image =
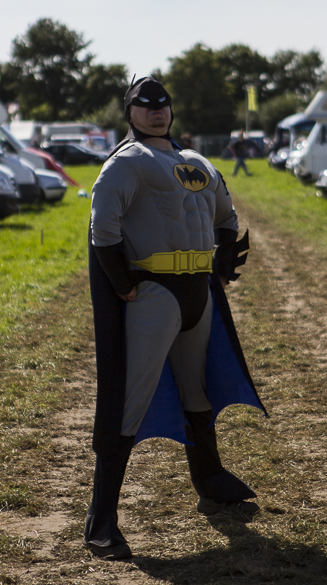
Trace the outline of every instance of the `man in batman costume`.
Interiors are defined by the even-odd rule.
[[[160,436],[184,442],[192,482],[199,497],[197,510],[209,516],[228,506],[237,507],[239,511],[253,513],[258,507],[246,499],[257,497],[252,489],[223,467],[217,450],[214,422],[219,411],[230,403],[245,403],[265,410],[256,393],[241,350],[223,289],[228,282],[237,278],[234,268],[245,262],[246,254],[239,258],[238,254],[248,249],[247,235],[237,242],[237,218],[230,195],[220,174],[207,160],[194,151],[181,149],[170,137],[169,130],[172,121],[171,98],[160,82],[153,78],[143,78],[130,85],[125,97],[125,112],[130,128],[125,140],[111,153],[93,188],[89,246],[90,283],[94,313],[98,390],[93,445],[97,455],[93,496],[85,527],[85,546],[98,556],[116,559],[131,557],[131,551],[117,524],[117,504],[126,466],[133,445],[146,438]]]

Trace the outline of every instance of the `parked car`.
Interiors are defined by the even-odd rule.
[[[304,184],[314,183],[318,178],[320,172],[326,168],[327,160],[327,125],[317,122],[316,122],[307,139],[304,143],[303,147],[300,151],[298,156],[294,164],[294,175]]]
[[[46,141],[52,144],[77,144],[88,150],[106,152],[108,156],[112,148],[108,142],[107,136],[107,132],[102,132],[97,132],[88,133],[80,134],[54,134],[49,137]]]
[[[56,162],[52,156],[39,148],[34,148],[30,147],[26,148],[24,146],[20,141],[16,139],[6,127],[2,125],[0,128],[0,145],[6,154],[17,154],[20,160],[26,162],[30,167],[34,169],[38,168],[51,170],[59,173],[65,181],[74,186],[80,186],[72,178],[67,175],[60,164]]]
[[[69,134],[63,133],[62,134],[56,133],[47,138],[46,142],[50,144],[76,144],[84,146],[86,146],[87,139],[87,135],[86,134],[76,133]]]
[[[40,199],[46,201],[58,201],[62,200],[66,192],[67,188],[67,184],[57,172],[47,170],[43,169],[35,169],[34,171],[38,179],[41,190]]]
[[[315,186],[317,190],[316,195],[320,197],[326,197],[327,199],[327,169],[324,170],[319,173],[319,177],[315,184]]]
[[[5,166],[0,164],[0,219],[4,218],[18,212],[20,200],[20,196],[14,176],[10,169]]]
[[[17,155],[10,155],[3,153],[0,148],[0,162],[10,169],[14,175],[19,190],[21,203],[38,203],[45,200],[53,201],[62,199],[67,189],[67,185],[59,173],[45,169],[34,169],[32,163],[24,160],[20,160]]]
[[[0,128],[0,145],[5,154],[12,155],[17,155],[21,159],[23,158],[31,163],[34,167],[47,168],[44,160],[35,153],[29,151],[21,142],[16,139],[3,124]]]
[[[278,150],[277,153],[271,152],[268,157],[268,162],[270,166],[276,170],[284,170],[285,168],[286,162],[288,158],[290,150],[290,149],[285,147]]]
[[[303,147],[294,167],[294,174],[301,182],[305,184],[314,182],[318,179],[320,172],[326,169],[327,163],[327,91],[320,90],[315,96],[308,106],[305,111],[306,116],[315,123],[303,146]]]
[[[269,145],[269,153],[277,153],[277,151],[284,148],[288,148],[292,151],[301,136],[301,140],[305,139],[309,134],[315,123],[313,120],[308,119],[306,115],[302,112],[287,117],[278,123],[275,130],[275,135]]]
[[[3,150],[0,147],[0,163],[10,168],[13,173],[19,190],[21,203],[35,203],[39,201],[41,196],[41,189],[37,178],[33,170],[28,165],[19,159],[17,155],[11,155],[5,154]]]
[[[65,143],[59,143],[56,141],[55,143],[47,142],[43,142],[40,147],[46,152],[50,153],[55,159],[64,164],[69,165],[96,164],[102,164],[108,159],[108,153],[98,151],[94,151],[88,148],[83,147],[77,144]]]

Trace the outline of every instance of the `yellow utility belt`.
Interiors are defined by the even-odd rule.
[[[145,270],[155,273],[172,273],[176,274],[189,273],[191,274],[199,272],[212,272],[212,264],[213,250],[205,251],[193,251],[195,250],[183,251],[178,250],[174,252],[155,253],[148,258],[137,261],[129,261],[133,264]]]

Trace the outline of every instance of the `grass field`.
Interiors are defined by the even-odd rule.
[[[63,200],[54,204],[23,206],[19,214],[8,217],[0,223],[0,272],[1,284],[0,307],[0,363],[2,369],[0,395],[0,419],[3,424],[9,423],[13,425],[27,423],[37,426],[47,413],[61,407],[68,402],[61,389],[61,382],[67,374],[67,363],[75,358],[78,350],[78,336],[85,336],[86,313],[90,313],[90,302],[87,281],[87,236],[90,211],[90,199],[77,197],[78,188],[69,187]],[[89,194],[100,167],[88,166],[84,168],[68,168],[67,170]],[[6,456],[11,447],[11,441],[7,436],[2,444],[2,457]]]
[[[316,196],[316,190],[314,184],[308,185],[303,185],[287,172],[276,171],[268,166],[266,160],[254,160],[248,162],[248,168],[253,172],[253,177],[246,177],[241,169],[236,177],[232,177],[233,161],[226,161],[212,158],[213,163],[219,168],[228,184],[229,189],[234,193],[238,193],[249,210],[253,210],[256,215],[260,214],[279,230],[297,237],[301,245],[308,243],[315,246],[318,250],[325,254],[327,250],[327,199]]]
[[[107,585],[259,585],[268,584],[320,585],[327,583],[326,474],[327,279],[325,274],[327,201],[315,196],[315,186],[304,187],[291,176],[271,170],[265,161],[249,161],[253,177],[231,177],[233,162],[215,160],[232,192],[243,232],[249,225],[251,247],[248,261],[238,281],[227,292],[250,370],[271,418],[266,420],[256,411],[242,407],[226,409],[218,418],[217,427],[220,453],[227,468],[234,470],[257,491],[261,512],[251,525],[214,516],[209,521],[195,512],[196,497],[189,479],[182,446],[161,439],[142,442],[134,450],[127,472],[120,504],[122,528],[136,554],[133,563],[104,564],[81,549],[83,525],[91,491],[94,459],[91,450],[95,382],[92,315],[88,288],[86,242],[91,200],[78,198],[76,189],[70,187],[62,203],[26,209],[0,223],[1,256],[0,353],[1,375],[0,400],[0,584],[49,585]],[[70,168],[68,172],[90,192],[98,167]],[[66,524],[46,537],[37,528],[48,518],[60,519],[64,513]],[[84,419],[77,423],[76,411],[83,412]]]
[[[76,275],[87,266],[87,231],[90,212],[90,200],[77,196],[78,188],[69,187],[63,200],[52,205],[45,203],[41,205],[23,206],[19,214],[8,217],[0,223],[0,271],[1,285],[0,308],[0,334],[8,334],[8,331],[19,324],[22,313],[32,310],[46,299],[50,299],[59,285],[65,283],[72,275]],[[90,193],[94,181],[99,171],[99,167],[67,168],[72,177],[76,174],[79,183]]]

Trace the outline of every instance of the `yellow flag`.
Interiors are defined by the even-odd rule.
[[[257,111],[258,109],[257,96],[257,91],[255,86],[247,86],[247,90],[248,108],[249,111]]]

